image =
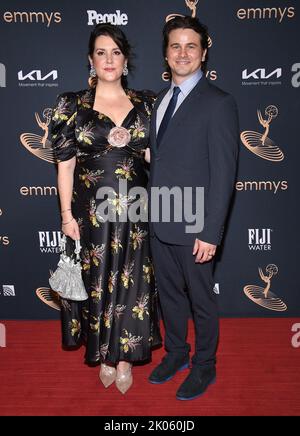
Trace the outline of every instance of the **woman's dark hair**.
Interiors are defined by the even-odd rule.
[[[169,35],[171,31],[178,29],[191,29],[200,35],[200,42],[203,50],[208,49],[208,43],[209,39],[207,27],[201,23],[197,17],[183,16],[176,16],[176,17],[168,21],[165,25],[163,29],[163,54],[164,58],[166,57],[167,49],[169,42]],[[202,68],[205,72],[208,55],[206,55],[205,62],[202,63]]]
[[[132,52],[132,48],[129,43],[127,38],[122,30],[118,27],[108,23],[103,24],[97,24],[92,31],[90,35],[89,43],[88,48],[88,53],[91,58],[94,52],[95,44],[95,40],[100,36],[107,36],[111,37],[127,60],[127,67],[130,73],[133,69],[132,60],[133,55]],[[123,88],[127,88],[127,77],[122,75],[122,84]]]

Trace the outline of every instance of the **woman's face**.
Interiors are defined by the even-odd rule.
[[[126,58],[111,37],[102,35],[96,38],[94,46],[94,51],[92,57],[89,56],[89,58],[91,65],[94,65],[96,72],[97,76],[100,80],[108,82],[112,82],[120,80],[123,72],[124,65],[126,62]]]

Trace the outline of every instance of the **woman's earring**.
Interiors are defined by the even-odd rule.
[[[127,64],[124,64],[123,71],[123,76],[127,76],[129,71],[128,70]]]
[[[95,88],[97,84],[97,76],[95,68],[92,64],[90,67],[89,79],[88,80],[89,85],[91,88]]]
[[[92,65],[91,64],[90,72],[90,76],[91,78],[95,78],[96,76],[96,71],[94,66]]]

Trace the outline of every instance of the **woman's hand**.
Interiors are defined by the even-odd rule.
[[[147,163],[150,163],[150,148],[148,147],[145,151],[145,153],[144,158]]]
[[[74,240],[79,240],[80,238],[80,233],[78,224],[74,217],[73,217],[71,212],[67,213],[63,213],[62,216],[62,232],[67,236],[68,236]]]

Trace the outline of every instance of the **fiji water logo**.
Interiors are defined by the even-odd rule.
[[[256,228],[256,229],[251,228],[253,229],[248,229],[248,244],[249,250],[254,251],[267,251],[271,250],[271,237],[273,230],[274,229],[262,228],[264,229],[260,229]]]
[[[62,235],[60,231],[39,231],[38,234],[39,240],[39,244],[41,253],[50,253],[54,254],[56,253],[60,253],[60,246]]]

